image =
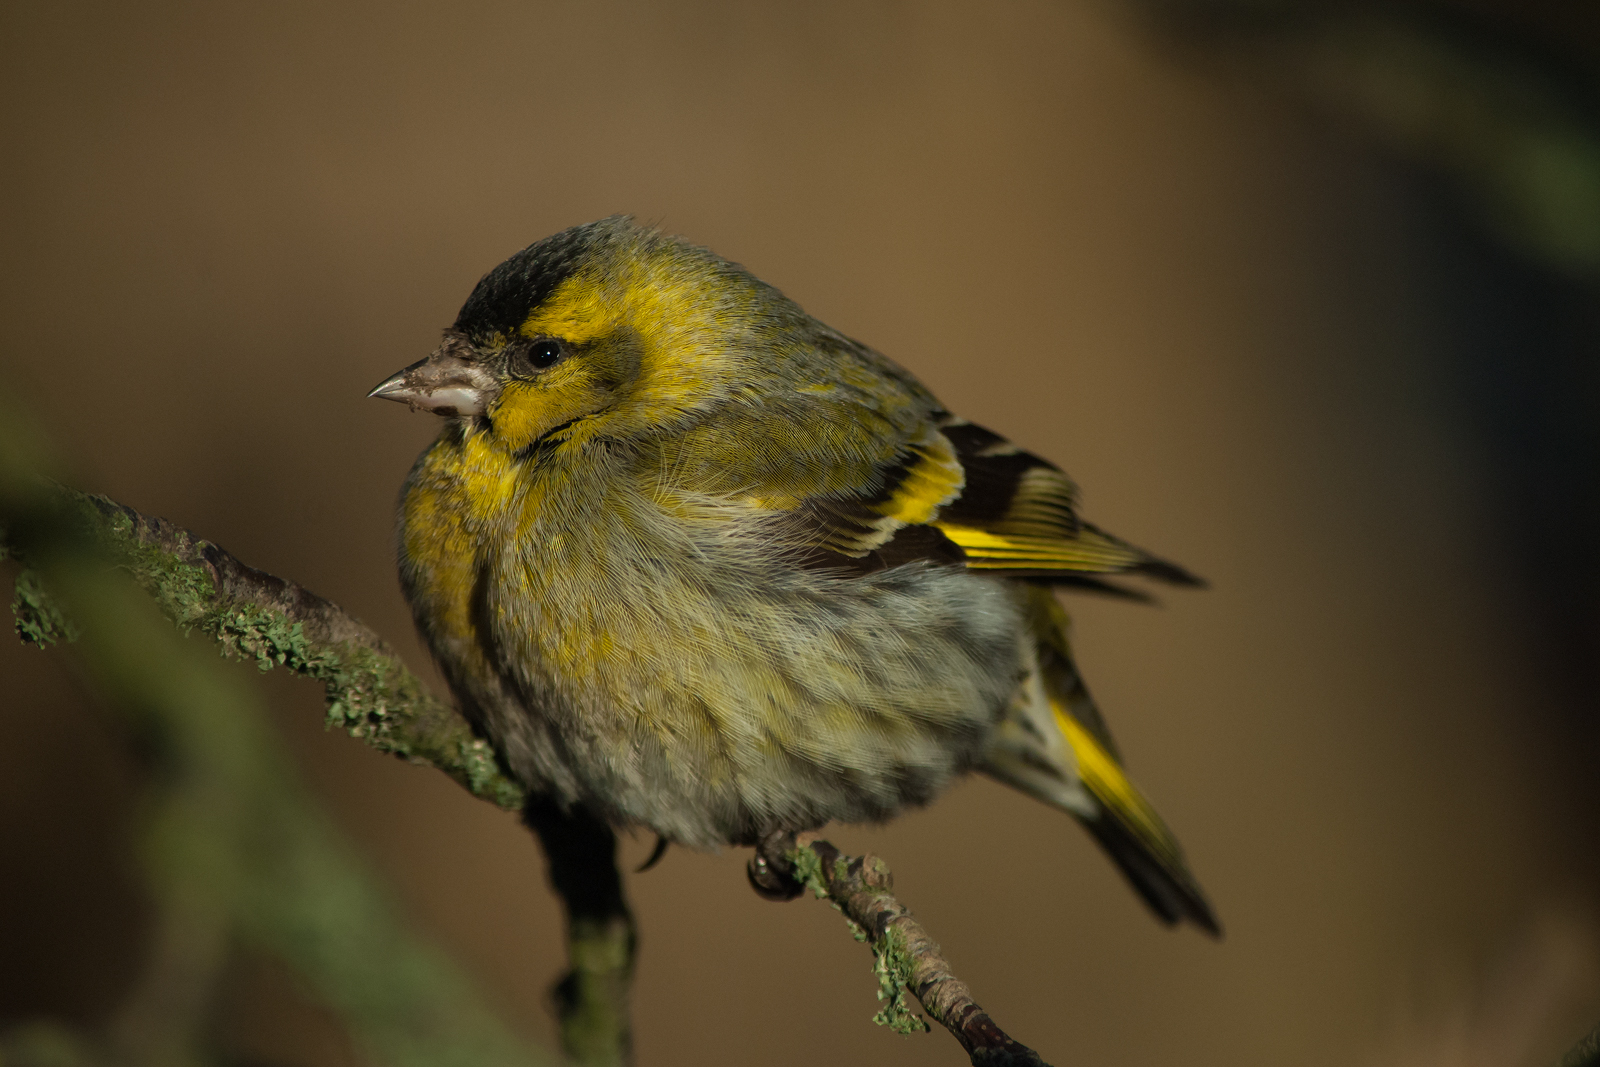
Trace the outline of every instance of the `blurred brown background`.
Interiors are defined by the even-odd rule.
[[[1060,462],[1084,485],[1090,517],[1203,573],[1214,588],[1149,607],[1074,600],[1081,662],[1140,780],[1182,837],[1229,930],[1225,943],[1159,928],[1070,820],[983,780],[963,784],[925,813],[830,837],[889,859],[902,893],[997,1020],[1056,1063],[1325,1064],[1542,1063],[1600,1017],[1593,704],[1596,504],[1594,262],[1496,212],[1453,155],[1381,122],[1326,77],[1299,79],[1329,22],[1284,22],[1208,4],[1199,19],[1087,0],[1006,4],[341,3],[12,5],[0,17],[2,384],[46,423],[80,485],[173,520],[346,606],[425,665],[392,572],[391,513],[401,478],[437,423],[361,397],[376,381],[428,351],[478,277],[509,253],[559,228],[622,210],[711,246],[915,371],[953,408]],[[0,642],[0,1024],[49,1015],[93,1027],[125,993],[149,932],[126,841],[139,775],[61,654]],[[903,1038],[875,1027],[870,957],[826,906],[763,903],[745,887],[742,855],[675,852],[628,884],[644,931],[635,1006],[639,1063],[958,1063],[945,1035]],[[545,990],[561,966],[559,916],[534,845],[513,818],[320,726],[320,692],[274,675],[261,682],[313,789],[386,876],[414,925],[453,954],[508,1023],[549,1046]],[[223,1033],[242,1062],[306,1066],[359,1062],[339,1027],[272,961],[243,959],[223,993]],[[1464,54],[1527,69],[1581,70],[1599,38],[1593,16],[1555,4],[1502,16],[1485,2],[1429,9],[1424,19],[1474,27]]]

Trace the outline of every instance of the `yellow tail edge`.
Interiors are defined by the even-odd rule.
[[[1181,847],[1156,810],[1132,782],[1103,744],[1068,712],[1054,696],[1050,702],[1057,723],[1073,751],[1081,783],[1100,806],[1101,812],[1096,818],[1079,817],[1148,905],[1168,924],[1187,919],[1218,938],[1223,932],[1212,908],[1186,864]]]

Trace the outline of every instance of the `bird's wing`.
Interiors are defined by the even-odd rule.
[[[794,502],[773,527],[781,541],[805,549],[809,563],[860,574],[920,559],[963,566],[1003,576],[1081,585],[1126,595],[1139,595],[1104,582],[1101,576],[1132,573],[1186,586],[1202,584],[1192,574],[1077,518],[1075,486],[1060,469],[986,429],[949,415],[934,417],[889,460],[879,465],[869,483],[848,490],[818,493]]]

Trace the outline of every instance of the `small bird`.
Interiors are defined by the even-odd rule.
[[[370,393],[446,417],[441,437],[418,459],[404,486],[398,521],[399,575],[418,625],[467,716],[523,785],[564,805],[580,805],[619,828],[644,828],[690,848],[755,844],[772,834],[815,830],[830,822],[881,821],[933,799],[960,774],[980,770],[1078,818],[1161,920],[1220,929],[1171,832],[1123,772],[1116,747],[1072,660],[1057,587],[1137,594],[1106,579],[1124,573],[1192,587],[1195,576],[1079,519],[1075,486],[1056,466],[949,412],[907,370],[813,318],[775,288],[706,249],[618,216],[559,232],[512,256],[480,280],[434,353],[386,380]]]

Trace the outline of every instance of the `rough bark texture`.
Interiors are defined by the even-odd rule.
[[[907,990],[918,999],[929,1016],[949,1030],[978,1067],[1049,1067],[1037,1053],[1008,1036],[975,1001],[969,988],[954,973],[935,942],[893,893],[893,879],[887,864],[876,856],[847,857],[826,841],[816,840],[800,847],[793,838],[775,837],[762,842],[750,865],[750,879],[757,892],[770,899],[791,899],[807,887],[843,912],[856,938],[867,941],[874,953],[884,1007],[874,1020],[904,1033],[928,1028],[903,1000]]]

